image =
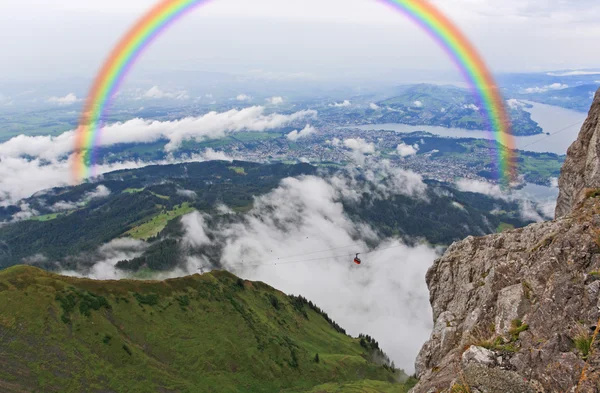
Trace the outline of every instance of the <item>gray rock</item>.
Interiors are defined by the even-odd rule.
[[[600,188],[600,162],[599,158],[600,152],[600,89],[596,94],[588,118],[584,124],[576,141],[572,144],[568,150],[566,160],[563,166],[559,180],[559,185],[560,191],[555,214],[556,218],[562,217],[568,214],[573,210],[575,206],[583,200],[587,189]]]
[[[462,360],[463,366],[467,365],[470,363],[474,363],[486,366],[491,366],[496,364],[495,353],[487,349],[478,346],[472,345],[462,354]]]

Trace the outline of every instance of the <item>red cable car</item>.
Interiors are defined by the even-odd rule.
[[[362,263],[359,257],[358,258],[359,253],[357,253],[354,259],[354,262],[356,265],[360,265]]]

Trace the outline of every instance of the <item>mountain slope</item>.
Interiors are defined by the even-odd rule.
[[[286,388],[303,391],[324,383],[353,383],[383,387],[383,391],[407,391],[402,385],[392,383],[401,374],[371,361],[370,346],[347,336],[317,308],[299,298],[289,297],[262,283],[245,281],[225,272],[215,272],[159,282],[125,281],[106,282],[59,276],[32,267],[16,266],[0,272],[0,391],[5,392],[258,392],[274,392]]]

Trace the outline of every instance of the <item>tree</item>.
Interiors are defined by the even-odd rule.
[[[319,363],[320,361],[319,355],[318,353],[316,354],[314,359],[315,363]]]

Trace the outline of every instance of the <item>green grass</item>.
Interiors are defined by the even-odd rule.
[[[132,194],[141,192],[145,189],[143,188],[128,188],[124,190],[123,189],[123,194],[124,193]]]
[[[394,383],[394,375],[389,371],[368,361],[369,357],[356,339],[337,332],[323,317],[307,307],[306,317],[293,306],[289,297],[263,283],[243,281],[229,273],[215,272],[159,282],[126,280],[106,282],[59,276],[28,266],[16,266],[0,272],[0,388],[10,391],[77,392],[89,391],[142,392],[172,391],[183,392],[233,392],[326,391],[405,392],[407,387]],[[277,298],[277,309],[273,304],[272,297]],[[318,352],[320,362],[313,361]]]
[[[240,175],[246,175],[245,168],[241,167],[240,167],[230,166],[232,167],[227,167],[231,170]]]
[[[501,222],[496,229],[497,234],[498,233],[501,233],[505,231],[515,229],[515,226],[511,224],[505,223]]]
[[[44,222],[53,220],[57,218],[60,214],[61,213],[51,213],[53,214],[49,214],[40,216],[35,216],[30,218],[29,220],[35,221],[39,221]]]
[[[307,390],[284,390],[285,393],[379,393],[384,392],[389,393],[407,393],[409,390],[409,386],[402,384],[369,380],[364,380],[362,381],[343,383],[329,383],[317,386]]]
[[[169,221],[194,211],[194,210],[187,201],[172,210],[161,213],[151,218],[142,224],[133,228],[124,234],[136,239],[144,240],[155,236],[164,229]]]

